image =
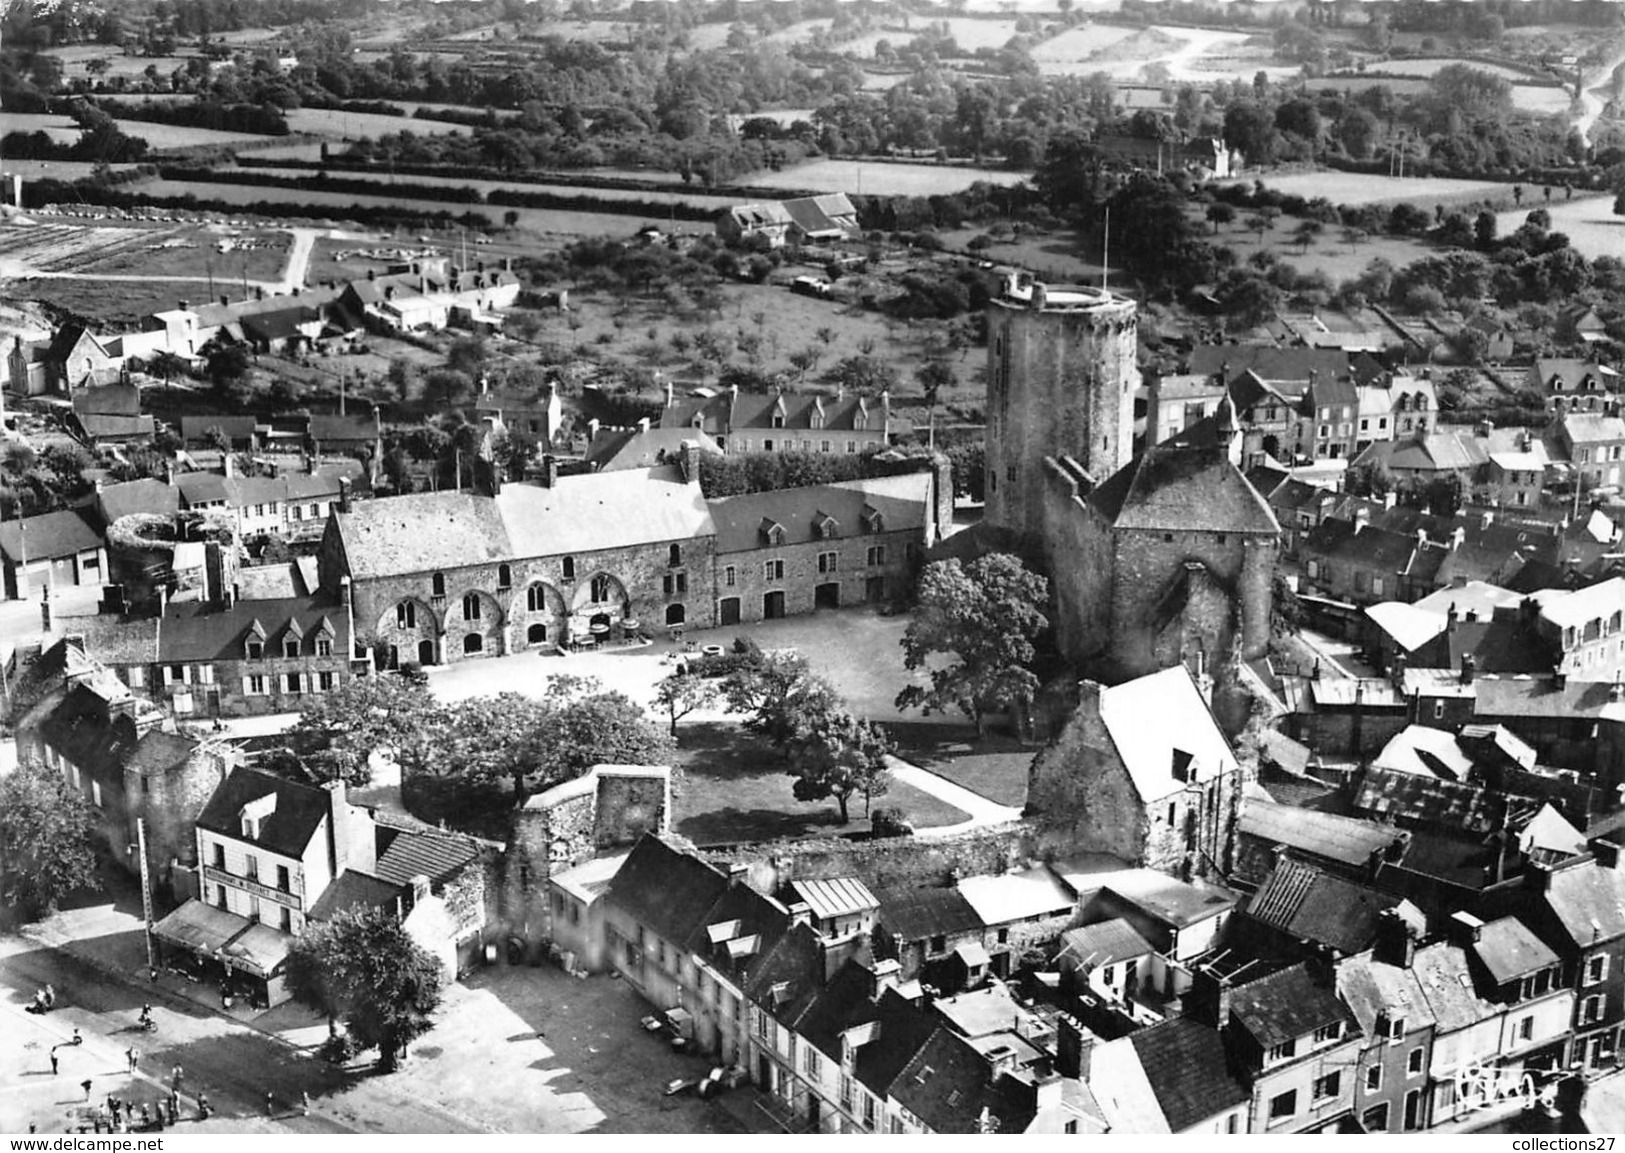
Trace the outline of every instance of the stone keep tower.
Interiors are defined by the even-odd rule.
[[[1137,366],[1137,319],[1135,302],[1099,288],[1051,289],[1023,274],[1010,274],[989,306],[988,324],[986,517],[989,523],[1034,538],[1041,532],[1045,457],[1073,456],[1098,486],[1131,459],[1134,399],[1141,378]]]

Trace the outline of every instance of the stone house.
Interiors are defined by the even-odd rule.
[[[1547,411],[1560,418],[1568,412],[1600,412],[1615,399],[1620,390],[1620,375],[1613,369],[1593,359],[1557,357],[1537,357],[1531,362],[1526,379],[1526,387],[1543,395]]]
[[[706,434],[726,453],[797,451],[849,455],[887,446],[913,426],[892,416],[887,392],[876,398],[854,395],[791,394],[781,390],[774,394],[741,394],[736,385],[714,395],[677,397],[668,382],[666,400],[658,425],[663,429],[692,429]]]
[[[667,467],[558,478],[551,469],[544,485],[500,485],[495,492],[438,492],[365,502],[331,517],[320,551],[323,586],[335,590],[343,576],[351,577],[358,631],[378,666],[389,669],[408,662],[425,664],[603,639],[666,626],[713,624],[709,581],[716,532],[694,468]]]
[[[915,474],[743,495],[710,501],[710,513],[715,525],[715,622],[719,625],[746,623],[861,603],[882,604],[904,595],[926,549],[935,543],[931,474]]]
[[[1578,413],[1570,411],[1559,419],[1558,432],[1562,445],[1567,448],[1571,465],[1578,476],[1578,483],[1585,489],[1617,488],[1625,482],[1625,422],[1620,417],[1598,413]]]
[[[1216,412],[1219,402],[1226,395],[1226,387],[1221,378],[1188,374],[1172,374],[1152,377],[1147,387],[1147,408],[1144,443],[1150,446],[1160,444]]]
[[[1367,1133],[1411,1132],[1429,1125],[1427,1103],[1435,1018],[1413,965],[1419,928],[1398,911],[1389,911],[1382,914],[1375,948],[1341,960],[1336,965],[1336,988],[1358,1023],[1365,1044],[1355,1071],[1354,1115]]]
[[[1573,1038],[1566,1064],[1593,1076],[1617,1067],[1621,1027],[1625,1025],[1625,874],[1620,871],[1616,847],[1599,844],[1596,855],[1576,858],[1550,868],[1530,870],[1527,875],[1533,898],[1523,917],[1558,954],[1575,987]]]
[[[1036,757],[1032,764],[1026,813],[1051,835],[1071,844],[1086,844],[1127,861],[1186,876],[1226,871],[1233,857],[1236,818],[1243,784],[1243,771],[1188,669],[1178,666],[1112,687],[1082,681],[1082,701],[1058,739]]]
[[[936,979],[963,946],[985,947],[985,926],[979,914],[957,887],[942,887],[902,887],[881,889],[877,894],[879,906],[873,938],[876,956],[898,960],[900,981],[925,980],[940,988],[948,986]]]

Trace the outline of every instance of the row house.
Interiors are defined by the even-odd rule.
[[[893,416],[887,391],[872,400],[861,394],[794,394],[783,391],[768,395],[741,394],[736,385],[714,395],[677,397],[670,382],[659,422],[660,428],[686,428],[706,433],[727,453],[802,451],[823,454],[853,455],[887,447],[912,430],[910,422]]]
[[[90,648],[110,665],[131,688],[167,706],[179,717],[220,717],[284,713],[308,708],[313,699],[344,689],[359,669],[348,597],[333,599],[321,595],[278,599],[171,602],[157,616],[70,618],[63,625],[84,635]]]
[[[1531,362],[1526,379],[1526,387],[1542,396],[1548,412],[1559,417],[1576,412],[1600,413],[1615,401],[1621,389],[1619,374],[1613,369],[1593,359],[1556,357],[1537,357]]]
[[[1420,927],[1401,910],[1391,908],[1380,915],[1373,947],[1336,963],[1336,989],[1354,1017],[1366,1043],[1352,1072],[1354,1083],[1353,1115],[1366,1133],[1415,1132],[1431,1123],[1428,1109],[1431,1051],[1437,1022],[1413,964]]]
[[[1527,905],[1524,917],[1558,953],[1574,987],[1573,1037],[1566,1065],[1592,1077],[1618,1068],[1621,1026],[1625,1024],[1625,874],[1620,871],[1617,847],[1601,841],[1593,843],[1595,855],[1578,856],[1548,868],[1532,868],[1527,875],[1535,898]]]
[[[1133,1032],[1124,1038],[1084,1046],[1087,1084],[1112,1132],[1139,1135],[1180,1134],[1235,1134],[1247,1132],[1251,1094],[1247,1085],[1232,1071],[1231,1060],[1218,1031],[1189,1018],[1174,1018]]]
[[[1434,387],[1430,378],[1396,374],[1357,388],[1357,423],[1354,448],[1356,455],[1373,443],[1423,436],[1436,427],[1438,407]]]
[[[1570,465],[1583,489],[1618,488],[1625,480],[1625,419],[1613,414],[1569,412],[1561,417],[1557,430],[1562,445],[1567,451]]]
[[[1333,517],[1324,520],[1306,535],[1299,550],[1304,573],[1305,590],[1358,606],[1389,600],[1413,601],[1433,590],[1439,570],[1449,555],[1449,548],[1429,541],[1424,533],[1407,534],[1371,525],[1368,511],[1358,508],[1352,520]]]

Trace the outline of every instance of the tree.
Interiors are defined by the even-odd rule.
[[[439,961],[416,943],[391,910],[362,907],[346,909],[323,921],[307,923],[305,931],[290,944],[287,965],[287,986],[295,1000],[327,1016],[330,1026],[340,1018],[360,1048],[379,1048],[381,1066],[394,1069],[412,1041],[429,1030],[442,998],[443,976]]]
[[[1237,215],[1236,210],[1231,204],[1220,201],[1209,205],[1206,210],[1205,217],[1213,226],[1215,235],[1222,226],[1231,225],[1235,220]]]
[[[1307,249],[1324,230],[1324,226],[1321,222],[1314,220],[1301,220],[1294,231],[1293,238],[1295,243],[1299,244],[1302,252],[1306,253]]]
[[[54,912],[61,898],[79,889],[100,889],[93,843],[96,822],[83,793],[70,785],[64,776],[30,757],[8,776],[0,777],[0,892],[7,904],[28,919]]]
[[[911,683],[897,695],[898,709],[919,708],[928,715],[955,705],[981,728],[984,709],[1006,709],[1027,703],[1039,683],[1028,667],[1035,655],[1033,640],[1049,626],[1042,609],[1048,594],[1048,580],[1026,569],[1017,556],[993,552],[966,565],[955,558],[930,564],[921,575],[914,618],[904,634],[905,667],[912,671],[929,666],[929,687]],[[954,657],[953,663],[943,664],[938,657]]]
[[[1488,249],[1494,247],[1497,235],[1497,217],[1492,211],[1484,210],[1476,215],[1473,226],[1475,240],[1479,248]]]
[[[437,746],[448,715],[425,688],[395,675],[375,675],[353,678],[337,691],[317,696],[287,735],[289,749],[309,773],[319,780],[343,779],[350,786],[365,786],[371,781],[370,755],[377,750],[393,755],[404,767],[417,765]]]
[[[247,373],[250,361],[247,349],[240,344],[220,343],[211,342],[211,346],[205,348],[205,372],[217,388],[223,388],[242,379]]]
[[[734,651],[739,660],[738,667],[724,679],[723,688],[729,711],[745,715],[744,726],[758,733],[777,749],[785,749],[797,731],[802,717],[838,707],[838,696],[828,682],[812,673],[807,658],[794,651],[765,652],[752,641],[741,638],[735,642]]]
[[[721,697],[721,687],[717,682],[685,670],[671,674],[656,685],[655,705],[669,717],[671,737],[677,737],[679,720],[693,712],[713,707]]]
[[[886,757],[893,747],[883,730],[871,722],[837,710],[812,711],[801,720],[787,750],[795,798],[805,802],[833,797],[838,804],[841,824],[849,822],[849,799],[855,792],[864,795],[866,815],[870,799],[887,791]]]
[[[945,388],[951,388],[956,382],[956,376],[952,368],[945,361],[932,359],[925,362],[916,372],[916,379],[920,386],[927,405],[934,408],[938,402],[941,390]]]
[[[622,692],[606,690],[593,678],[557,676],[549,683],[538,725],[529,742],[530,765],[524,776],[515,780],[515,805],[522,805],[529,790],[543,789],[580,777],[596,764],[656,765],[670,763],[674,749],[669,735],[648,719],[643,708]]]

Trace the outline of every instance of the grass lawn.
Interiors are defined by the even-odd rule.
[[[1245,230],[1241,222],[1253,213],[1240,209],[1237,224],[1227,226],[1214,235],[1211,226],[1206,227],[1211,243],[1232,247],[1240,265],[1246,266],[1248,259],[1262,247],[1274,253],[1279,260],[1303,273],[1324,271],[1335,286],[1341,281],[1355,277],[1374,259],[1381,257],[1402,268],[1436,250],[1421,240],[1375,234],[1355,245],[1343,240],[1341,229],[1331,226],[1305,249],[1294,241],[1292,233],[1300,222],[1296,217],[1280,216],[1271,229],[1266,230],[1261,241],[1258,233]]]
[[[674,784],[674,830],[702,845],[813,835],[841,835],[868,831],[862,797],[854,797],[849,804],[852,820],[840,825],[837,804],[832,800],[810,803],[797,802],[792,792],[792,778],[785,773],[776,754],[763,741],[731,724],[695,724],[681,727],[676,765],[681,774]],[[894,781],[886,795],[874,801],[875,806],[901,807],[915,828],[948,826],[969,819],[963,811],[909,786]]]
[[[900,758],[954,782],[997,803],[1017,807],[1025,806],[1028,784],[1028,771],[1037,749],[1008,736],[996,734],[978,737],[972,725],[933,721],[890,724],[889,731],[898,744],[897,754]]]
[[[824,159],[787,167],[781,170],[751,173],[741,179],[751,184],[769,188],[804,189],[855,194],[924,196],[946,194],[962,190],[977,182],[1012,185],[1025,181],[1031,174],[1004,170],[932,164],[904,164]]]
[[[1444,178],[1399,178],[1377,174],[1328,171],[1272,176],[1267,174],[1240,181],[1250,186],[1256,179],[1274,191],[1311,198],[1323,197],[1337,205],[1393,204],[1406,201],[1429,210],[1438,202],[1450,205],[1487,200],[1493,201],[1511,197],[1510,186],[1499,182]]]

